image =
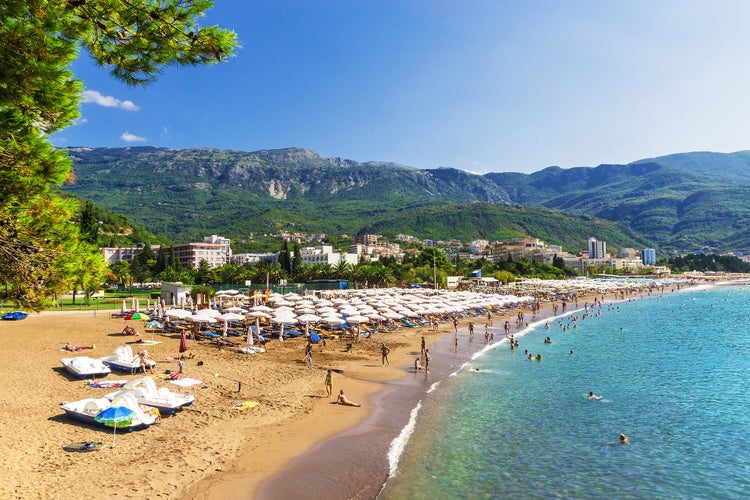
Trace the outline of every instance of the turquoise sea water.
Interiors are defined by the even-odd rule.
[[[568,314],[532,328],[519,338],[520,348],[511,353],[507,342],[502,342],[478,357],[423,398],[413,430],[395,472],[381,493],[383,499],[527,498],[748,498],[750,489],[750,288],[717,287],[659,295],[589,310],[589,318],[573,322]],[[528,361],[524,349],[543,355],[543,361]],[[627,445],[611,444],[624,432],[632,442]],[[585,396],[591,390],[605,399],[591,402]],[[560,324],[579,326],[563,331]],[[546,336],[552,337],[553,344],[543,344]]]

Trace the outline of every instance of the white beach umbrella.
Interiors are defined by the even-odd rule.
[[[326,316],[321,317],[320,322],[321,322],[332,325],[340,325],[345,322],[344,321],[341,317],[337,316],[330,315],[326,315]]]
[[[205,315],[204,315],[197,314],[186,317],[185,319],[194,323],[215,323],[218,321],[213,317],[212,317]]]
[[[294,310],[295,313],[300,315],[307,314],[315,314],[317,313],[316,309],[307,307],[303,308],[299,308]]]
[[[399,319],[404,317],[403,315],[398,313],[398,312],[392,310],[388,310],[381,313],[388,319]]]
[[[193,314],[189,311],[184,309],[169,309],[164,312],[164,316],[175,318],[181,319],[185,319]]]
[[[312,322],[317,322],[321,320],[321,317],[317,315],[308,313],[301,315],[296,318],[299,323],[304,323],[305,327],[305,333],[308,338],[309,336],[309,324]]]
[[[271,319],[272,322],[280,324],[279,337],[278,336],[279,341],[283,341],[283,336],[284,328],[286,324],[292,324],[296,322],[296,316],[293,312],[289,311],[282,311],[274,315]]]
[[[266,312],[262,311],[252,311],[246,314],[246,316],[255,318],[255,330],[257,335],[259,336],[261,335],[260,324],[260,318],[268,319],[272,316]],[[252,334],[248,333],[247,343],[250,345],[253,345],[253,341]]]
[[[239,314],[235,312],[227,312],[215,317],[217,320],[226,321],[237,321],[245,319],[245,315]]]
[[[367,322],[370,319],[366,316],[360,315],[351,315],[353,316],[348,316],[344,319],[347,323],[358,324]]]

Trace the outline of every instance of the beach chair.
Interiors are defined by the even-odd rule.
[[[211,341],[211,342],[216,344],[219,349],[225,346],[235,347],[240,345],[240,342],[226,337],[219,336]]]

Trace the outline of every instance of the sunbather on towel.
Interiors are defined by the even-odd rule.
[[[68,351],[75,352],[83,350],[94,349],[96,345],[86,346],[87,345],[81,346],[75,346],[73,345],[68,341],[64,347],[63,349],[67,350]]]

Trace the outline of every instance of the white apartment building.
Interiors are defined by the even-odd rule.
[[[302,265],[319,264],[328,264],[335,266],[341,262],[345,262],[349,264],[354,265],[358,263],[358,255],[355,253],[348,253],[344,254],[339,252],[334,252],[333,247],[326,245],[321,246],[300,248],[300,255]]]
[[[479,240],[475,240],[470,243],[470,251],[472,255],[481,255],[484,251],[489,245],[488,240],[480,239]]]
[[[163,247],[165,252],[173,252],[176,259],[184,269],[197,268],[201,260],[206,260],[212,268],[225,264],[230,262],[231,253],[230,240],[216,235],[205,237],[204,242],[181,244]],[[110,265],[120,261],[132,262],[134,257],[144,246],[139,245],[135,247],[105,247],[100,249],[106,261]],[[150,247],[155,254],[159,253],[160,245],[155,245]]]
[[[247,253],[233,254],[230,259],[231,263],[240,265],[251,264],[255,264],[262,261],[267,261],[275,264],[278,263],[279,255],[280,252],[276,252],[272,253]]]
[[[600,241],[593,237],[588,239],[588,250],[590,259],[603,259],[607,257],[607,243],[604,241]]]
[[[203,241],[204,243],[217,244],[221,245],[224,249],[225,258],[224,263],[229,263],[231,260],[232,252],[230,244],[230,239],[215,235],[211,235],[210,237],[205,237]]]
[[[195,269],[199,267],[199,263],[204,259],[212,269],[227,263],[226,252],[225,248],[223,244],[204,243],[190,243],[171,246],[169,252],[173,249],[176,260],[179,261],[183,269],[191,268]]]

